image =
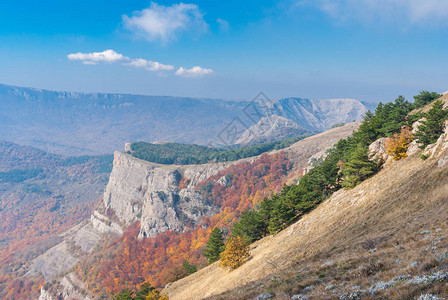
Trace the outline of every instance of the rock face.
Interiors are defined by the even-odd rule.
[[[249,145],[276,141],[291,137],[298,136],[302,135],[309,132],[309,131],[296,123],[286,118],[276,115],[271,116],[262,118],[258,123],[252,126],[245,131],[237,141],[236,144]]]
[[[125,227],[136,221],[140,221],[141,225],[140,237],[152,237],[167,230],[183,231],[186,221],[198,222],[205,215],[210,216],[216,213],[216,208],[204,203],[201,194],[195,190],[197,184],[233,163],[224,163],[182,166],[162,165],[151,163],[137,159],[125,153],[115,152],[114,167],[104,194],[103,201],[105,211],[110,211],[114,213],[120,223]],[[189,183],[185,186],[178,187],[182,179]]]
[[[424,151],[423,153],[425,156],[432,157],[438,157],[444,150],[448,148],[448,121],[446,121],[444,125],[444,131],[435,143],[427,146]]]
[[[383,163],[386,163],[392,160],[392,158],[389,154],[388,156],[385,145],[385,141],[388,139],[385,137],[377,140],[370,145],[368,151],[368,156],[370,160],[380,159]]]

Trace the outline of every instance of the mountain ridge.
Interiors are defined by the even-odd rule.
[[[19,144],[37,147],[49,152],[70,155],[110,153],[121,148],[124,143],[135,141],[143,141],[152,142],[160,140],[169,140],[175,142],[205,145],[211,144],[232,145],[240,136],[228,137],[225,132],[234,126],[241,132],[256,124],[263,115],[271,115],[262,104],[283,110],[287,118],[293,118],[295,113],[306,115],[308,119],[301,119],[297,117],[293,121],[310,131],[322,131],[329,128],[335,123],[359,121],[367,109],[361,102],[346,101],[346,110],[333,110],[322,113],[321,107],[332,101],[307,100],[300,98],[290,98],[288,107],[281,104],[283,100],[273,102],[268,99],[257,99],[253,101],[241,100],[241,101],[183,97],[67,92],[62,92],[0,85],[0,99],[2,106],[0,113],[0,125],[3,129],[0,133],[0,140],[9,140]],[[311,102],[320,109],[309,111],[300,102]],[[253,115],[249,115],[247,109],[257,109],[262,115],[253,119]],[[352,118],[352,110],[357,111],[356,118]]]

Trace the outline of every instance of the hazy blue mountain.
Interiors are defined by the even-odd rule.
[[[313,131],[324,131],[339,123],[346,123],[360,120],[367,110],[366,106],[360,101],[352,99],[337,99],[315,100],[296,98],[286,98],[278,101],[274,106],[279,115],[291,120],[306,129]]]
[[[138,95],[60,92],[0,85],[0,140],[8,140],[19,144],[37,147],[53,153],[72,155],[110,153],[115,150],[123,149],[124,143],[136,141],[170,141],[186,143],[207,144],[211,141],[220,144],[234,144],[246,129],[256,124],[261,118],[248,117],[253,106],[250,101],[234,101],[161,96],[146,96]],[[297,98],[281,99],[268,109],[268,114],[276,114],[295,122],[307,131],[320,131],[330,128],[334,123],[357,121],[366,110],[365,106],[357,100],[324,100],[320,101]],[[266,106],[257,101],[256,108],[266,111]],[[230,136],[232,132],[238,136]]]

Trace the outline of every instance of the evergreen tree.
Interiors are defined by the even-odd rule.
[[[242,212],[239,222],[234,223],[232,230],[232,236],[240,236],[246,240],[247,242],[251,243],[261,238],[265,235],[266,229],[266,225],[263,221],[261,217],[260,213],[253,210],[246,210]]]
[[[154,289],[155,291],[154,287],[152,287],[150,283],[146,282],[141,285],[140,290],[133,299],[136,300],[146,300],[147,297]]]
[[[114,300],[129,300],[133,299],[134,292],[132,290],[128,289],[125,289],[123,290],[114,296]]]
[[[291,223],[295,216],[295,211],[293,206],[288,205],[283,197],[279,197],[278,201],[275,202],[272,212],[269,224],[269,233],[273,234],[285,228]]]
[[[203,253],[206,258],[208,259],[209,263],[212,263],[218,260],[219,260],[220,256],[219,256],[221,252],[223,252],[225,248],[223,234],[221,230],[217,227],[215,227],[212,231]]]
[[[197,272],[197,266],[189,263],[187,260],[184,260],[183,264],[182,264],[185,270],[188,274],[192,274],[196,272]]]
[[[367,147],[359,145],[352,154],[348,162],[344,163],[342,170],[344,177],[342,184],[342,186],[346,188],[350,188],[354,187],[359,183],[367,178],[375,172],[376,164],[368,159]]]
[[[443,132],[444,128],[443,128],[445,120],[448,118],[448,111],[443,109],[443,102],[439,100],[434,103],[433,107],[423,116],[427,119],[418,127],[418,131],[416,134],[416,139],[418,143],[422,144],[421,148],[424,149],[430,144],[435,143],[439,137]]]
[[[424,90],[414,97],[414,108],[419,108],[424,106],[430,103],[436,99],[442,96],[442,95],[435,92],[431,92]]]
[[[260,218],[264,225],[264,235],[269,234],[268,229],[269,221],[271,218],[272,213],[273,209],[275,195],[273,195],[269,198],[265,197],[260,204],[259,214]]]

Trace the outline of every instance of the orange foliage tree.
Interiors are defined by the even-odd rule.
[[[245,240],[239,236],[235,237],[230,237],[227,242],[225,250],[221,253],[220,257],[220,261],[219,265],[224,268],[232,270],[237,268],[240,266],[250,257],[249,246]]]
[[[385,145],[387,153],[392,156],[394,160],[399,160],[407,156],[406,152],[410,144],[413,140],[413,135],[409,126],[404,126],[398,134],[396,132],[393,136],[386,138]]]

